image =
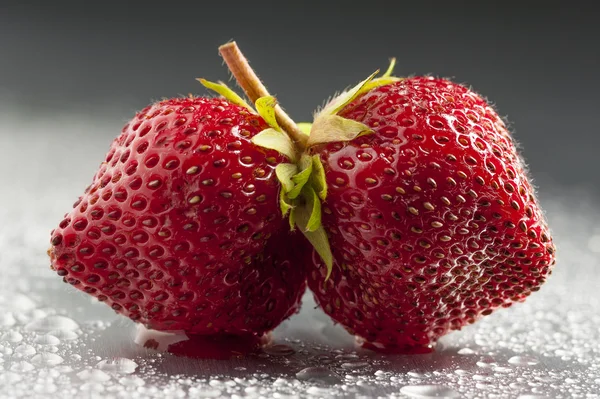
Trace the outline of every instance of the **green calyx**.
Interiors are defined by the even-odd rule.
[[[342,93],[331,101],[315,116],[313,123],[300,123],[296,124],[300,131],[308,136],[306,147],[302,152],[279,125],[276,116],[277,100],[271,96],[262,97],[256,100],[254,109],[238,95],[221,82],[215,83],[202,79],[198,79],[205,87],[218,93],[233,103],[245,107],[251,112],[259,114],[270,126],[250,139],[254,144],[265,148],[275,150],[287,157],[290,162],[278,164],[275,169],[276,175],[281,184],[279,203],[282,216],[288,218],[291,230],[299,229],[313,246],[327,267],[327,280],[331,274],[333,266],[333,258],[327,234],[322,225],[322,203],[327,201],[327,188],[325,170],[319,155],[310,155],[308,149],[318,145],[333,142],[349,142],[360,136],[374,133],[368,126],[360,122],[340,117],[337,113],[359,96],[377,87],[397,82],[402,79],[392,76],[395,59],[391,59],[390,65],[383,75],[376,77],[377,71],[352,88]]]

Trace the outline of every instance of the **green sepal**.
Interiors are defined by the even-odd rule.
[[[299,208],[293,208],[290,213],[289,220],[289,224],[291,232],[292,231],[294,231],[296,227],[296,217],[297,209]]]
[[[330,142],[345,142],[353,140],[360,136],[373,133],[370,127],[360,122],[342,117],[337,115],[319,115],[315,121],[307,143],[307,147]]]
[[[333,257],[327,235],[322,225],[320,225],[315,231],[309,231],[307,228],[311,215],[306,207],[301,208],[296,208],[291,212],[294,215],[295,223],[315,249],[327,267],[326,281],[329,278],[333,267]]]
[[[293,199],[297,198],[300,194],[303,188],[308,181],[312,173],[313,165],[312,157],[307,155],[303,155],[300,161],[300,172],[290,178],[295,184],[294,188],[288,192],[288,198]]]
[[[275,112],[275,107],[277,104],[277,100],[272,96],[266,96],[260,98],[256,100],[255,105],[257,111],[262,118],[273,128],[278,131],[282,131],[276,119]]]
[[[363,87],[359,92],[358,95],[364,94],[365,93],[375,88],[386,85],[390,84],[403,80],[402,78],[392,77],[381,77],[372,80],[365,85]]]
[[[376,76],[380,72],[377,70],[367,78],[359,83],[355,86],[349,90],[342,93],[326,105],[319,113],[319,115],[334,115],[338,112],[345,106],[356,98],[359,94],[362,88]]]
[[[261,147],[275,150],[284,155],[287,156],[290,161],[295,162],[297,158],[296,150],[294,144],[286,133],[272,128],[267,128],[251,138],[252,143]]]
[[[327,197],[327,186],[326,182],[325,171],[319,155],[317,154],[312,156],[313,166],[313,171],[310,178],[310,183],[314,189],[321,200],[325,201]]]
[[[289,163],[282,163],[277,165],[275,171],[276,175],[282,186],[284,193],[288,193],[294,188],[295,184],[291,179],[291,178],[298,173],[298,169],[297,165]]]
[[[321,202],[316,192],[310,185],[306,185],[303,190],[302,196],[305,201],[304,207],[305,207],[309,215],[308,221],[306,223],[305,230],[312,232],[316,231],[321,225]]]
[[[289,211],[294,209],[294,205],[288,202],[289,201],[283,187],[280,189],[279,202],[280,208],[283,218],[287,215]]]
[[[385,78],[392,77],[392,74],[394,70],[396,63],[396,59],[397,58],[394,57],[390,58],[390,63],[387,70],[385,72],[381,77],[381,78]]]
[[[246,108],[253,113],[257,112],[245,101],[245,100],[232,90],[222,82],[215,83],[202,78],[196,79],[204,86],[209,89],[216,92],[231,102],[235,104]]]
[[[310,134],[312,126],[312,123],[305,122],[301,122],[296,124],[301,131],[308,136]]]

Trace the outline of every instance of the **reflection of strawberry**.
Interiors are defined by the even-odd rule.
[[[297,310],[304,287],[304,272],[298,261],[301,247],[283,248],[291,237],[286,224],[278,213],[278,186],[273,167],[285,158],[274,151],[255,146],[249,139],[269,127],[263,118],[244,107],[222,99],[182,98],[163,101],[146,108],[128,123],[113,144],[91,185],[52,234],[50,252],[54,269],[65,281],[105,302],[118,312],[157,330],[184,330],[190,333],[261,334],[272,329]]]
[[[336,116],[366,125],[373,132],[347,143],[337,142],[313,146],[312,153],[318,153],[324,166],[328,190],[322,221],[331,245],[334,261],[331,277],[326,281],[327,270],[316,253],[312,256],[309,285],[325,312],[376,348],[402,350],[429,345],[441,336],[501,307],[506,307],[539,289],[554,262],[554,248],[541,212],[509,133],[497,113],[476,94],[464,87],[442,79],[416,77],[373,88],[342,107]],[[311,136],[319,133],[316,121]]]

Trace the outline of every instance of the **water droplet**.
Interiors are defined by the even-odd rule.
[[[80,337],[74,331],[62,330],[52,330],[47,333],[47,335],[51,335],[57,338],[62,341],[70,341],[78,339]]]
[[[515,365],[522,366],[530,366],[539,364],[539,360],[533,357],[529,356],[514,356],[509,359],[508,358],[508,363]]]
[[[60,344],[60,339],[50,334],[45,334],[47,335],[42,335],[37,337],[34,341],[35,344],[44,345],[51,345],[55,346]]]
[[[54,366],[60,364],[65,360],[61,356],[51,353],[44,352],[36,355],[31,359],[32,363],[38,366]]]
[[[335,384],[340,382],[340,377],[336,374],[327,368],[323,367],[309,367],[304,369],[303,369],[296,373],[296,378],[302,381],[315,381],[328,383]]]
[[[331,392],[331,389],[323,387],[311,386],[306,391],[307,394],[317,396],[330,396]]]
[[[114,373],[125,374],[130,374],[134,372],[139,365],[132,360],[127,358],[112,358],[114,359],[104,360],[100,361],[96,366],[101,370],[108,372]]]
[[[295,349],[287,345],[281,344],[277,344],[275,345],[271,345],[263,348],[263,352],[266,353],[271,356],[290,356],[296,353]]]
[[[16,331],[10,331],[5,333],[0,337],[1,342],[2,341],[16,343],[21,342],[23,339],[23,335]]]
[[[13,350],[9,347],[8,346],[0,345],[0,354],[9,356],[13,354]]]
[[[111,376],[101,370],[95,369],[91,369],[93,370],[84,370],[76,374],[78,378],[82,380],[86,380],[98,382],[105,382],[110,380]]]
[[[36,354],[36,350],[33,346],[26,344],[22,344],[15,348],[14,353],[16,353],[26,357],[32,356],[32,355]]]
[[[10,386],[22,380],[22,377],[18,374],[14,372],[7,372],[3,373],[0,373],[0,385]]]
[[[417,379],[425,378],[428,376],[424,373],[417,372],[413,371],[411,371],[407,373],[407,375],[413,378],[419,378]]]
[[[34,365],[26,361],[20,361],[13,363],[10,368],[11,371],[20,372],[27,372],[31,371],[35,369]]]
[[[550,397],[542,395],[532,394],[524,394],[518,396],[517,399],[550,399]]]
[[[410,385],[408,386],[404,386],[399,392],[403,394],[413,398],[459,398],[460,394],[448,387],[440,385]]]
[[[36,303],[28,297],[19,293],[11,295],[10,304],[11,308],[19,311],[26,312],[36,308]]]
[[[126,376],[119,379],[119,383],[124,386],[129,387],[140,387],[145,385],[145,381],[141,378],[137,376],[133,375],[131,376]]]
[[[456,352],[460,355],[474,355],[478,352],[476,352],[472,349],[468,348],[463,348]]]
[[[221,390],[216,389],[207,387],[191,387],[188,392],[189,397],[192,398],[209,398],[220,397],[223,395],[222,394]]]
[[[33,387],[33,391],[37,393],[46,394],[50,394],[55,393],[58,389],[56,385],[50,382],[45,382],[47,383],[36,383]]]
[[[58,315],[52,315],[43,318],[35,320],[29,323],[25,326],[25,330],[30,331],[49,332],[54,330],[73,331],[77,330],[81,327],[73,320],[67,317]],[[53,333],[52,335],[57,335]]]
[[[16,324],[16,320],[11,312],[5,312],[7,313],[0,314],[0,327],[10,327]]]
[[[89,382],[85,383],[80,386],[80,390],[84,391],[93,392],[101,392],[105,390],[104,385],[98,382]]]
[[[369,367],[369,363],[365,362],[347,362],[341,364],[341,368],[346,369],[357,369],[362,368]]]

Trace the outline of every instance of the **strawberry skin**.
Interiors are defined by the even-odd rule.
[[[329,192],[324,205],[322,223],[329,236],[334,262],[331,277],[326,281],[326,268],[315,252],[309,261],[308,283],[320,306],[335,320],[377,349],[404,351],[429,346],[451,330],[456,330],[499,308],[524,299],[543,284],[554,263],[554,247],[545,222],[510,135],[500,117],[481,97],[464,87],[443,79],[416,77],[376,88],[359,97],[342,109],[339,116],[365,123],[375,134],[360,137],[348,143],[331,143],[315,148],[324,165]]]
[[[117,312],[156,330],[180,330],[194,334],[263,334],[297,311],[305,285],[304,267],[299,264],[301,245],[290,248],[284,244],[291,239],[287,223],[279,215],[278,200],[279,186],[274,173],[275,165],[285,159],[276,152],[255,146],[249,139],[268,126],[262,118],[242,107],[221,99],[195,98],[181,98],[162,101],[146,108],[135,116],[113,143],[93,182],[52,234],[50,254],[53,268],[65,281],[105,302]]]

